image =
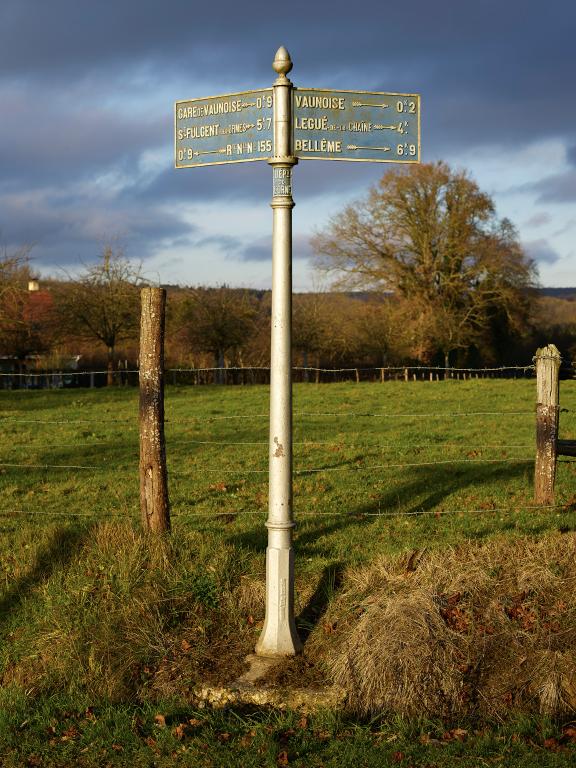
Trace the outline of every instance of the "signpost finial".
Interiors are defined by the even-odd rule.
[[[280,80],[285,80],[287,73],[291,71],[293,64],[288,51],[283,45],[277,51],[272,65],[273,69],[278,73]]]

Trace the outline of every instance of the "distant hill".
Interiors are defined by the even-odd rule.
[[[569,300],[576,300],[576,287],[556,288],[548,288],[544,287],[537,290],[540,295],[564,299]]]

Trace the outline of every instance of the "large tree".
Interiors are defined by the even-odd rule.
[[[99,261],[92,265],[87,266],[79,276],[61,285],[57,298],[57,305],[63,325],[69,332],[86,339],[102,343],[106,347],[108,355],[108,372],[107,383],[112,385],[116,347],[119,342],[136,336],[139,328],[141,271],[139,267],[135,266],[126,258],[121,250],[108,245],[103,248]]]
[[[493,202],[465,172],[454,171],[443,162],[398,168],[388,172],[366,198],[349,206],[330,220],[329,225],[313,239],[319,266],[335,275],[337,284],[351,288],[366,288],[392,292],[397,300],[410,306],[417,331],[413,347],[423,359],[442,351],[447,367],[452,351],[484,342],[491,328],[496,334],[520,327],[527,316],[531,289],[535,280],[535,267],[523,252],[510,221],[498,219]]]

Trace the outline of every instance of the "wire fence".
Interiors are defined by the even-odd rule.
[[[434,381],[506,378],[529,378],[534,375],[535,365],[515,365],[488,367],[451,367],[415,364],[398,365],[331,367],[293,366],[292,371],[293,380],[297,383],[314,382],[319,383],[393,381]],[[139,374],[138,365],[130,368],[126,366],[112,370],[46,370],[0,371],[0,389],[35,389],[100,388],[108,385],[111,379],[113,384],[121,386],[138,386]],[[216,384],[239,385],[261,384],[270,385],[270,368],[266,366],[226,366],[222,367],[170,367],[165,370],[165,378],[168,385],[186,386]],[[575,378],[574,363],[565,363],[561,372],[562,378]]]
[[[541,505],[526,505],[514,507],[490,507],[420,510],[400,513],[393,511],[361,512],[349,512],[341,510],[319,511],[311,511],[303,510],[299,513],[299,517],[342,517],[349,518],[360,517],[377,518],[429,516],[440,517],[454,515],[508,514],[526,512],[547,512],[553,510],[567,510],[567,504]],[[104,517],[127,519],[135,519],[138,515],[131,513],[114,511],[90,512],[38,510],[14,509],[0,509],[0,517],[15,518],[20,515],[27,516],[34,516],[96,519]],[[201,518],[216,519],[231,516],[229,512],[197,512],[188,510],[184,512],[172,512],[170,517],[183,518]],[[234,516],[247,515],[257,516],[265,519],[268,511],[262,510],[246,510]]]
[[[305,439],[294,440],[294,446],[303,451],[343,451],[344,455],[333,463],[323,454],[320,459],[297,452],[293,471],[295,479],[318,476],[371,475],[380,479],[437,468],[442,472],[482,466],[528,468],[534,461],[534,444],[531,439],[497,439],[491,430],[489,440],[470,439],[469,426],[474,420],[476,430],[487,430],[483,420],[490,419],[493,426],[509,419],[524,426],[524,433],[531,434],[536,407],[480,409],[448,408],[394,410],[390,408],[360,410],[342,403],[339,409],[294,409],[295,426],[307,433]],[[20,470],[20,479],[33,486],[38,472],[79,480],[81,496],[83,479],[114,472],[122,485],[130,475],[136,485],[138,476],[137,416],[99,414],[85,418],[22,417],[20,413],[3,409],[0,413],[0,429],[10,431],[2,437],[5,461],[0,461],[0,473],[11,481],[16,481],[9,473]],[[166,421],[169,479],[177,486],[180,481],[193,482],[204,476],[204,494],[213,492],[212,478],[263,485],[268,477],[266,439],[234,439],[222,433],[220,425],[247,425],[247,430],[262,429],[263,438],[269,415],[265,410],[237,413],[205,413],[192,416],[173,412],[169,407]],[[519,506],[457,507],[397,511],[383,510],[302,509],[297,512],[298,517],[337,517],[355,515],[367,517],[470,515],[489,512],[510,513],[522,510],[567,509],[566,503],[544,507],[526,502]],[[0,508],[1,518],[100,517],[136,518],[135,511],[100,508],[90,511],[74,509],[63,503],[64,509]],[[243,508],[240,513],[229,507],[214,511],[196,511],[191,506],[183,510],[180,501],[172,516],[217,519],[230,516],[251,515],[265,517],[267,510]],[[67,429],[86,428],[117,430],[118,438],[86,440],[56,438],[44,431],[54,427]],[[405,442],[386,439],[386,424],[417,424],[418,439]],[[433,369],[460,373],[514,371],[533,376],[533,365],[489,369]],[[313,430],[325,431],[335,421],[344,432],[330,440],[317,438]],[[355,439],[342,425],[364,423],[361,439]],[[220,451],[228,448],[247,453],[243,461],[234,461]],[[178,431],[189,428],[216,431],[213,435],[188,436]],[[192,460],[179,454],[178,448],[198,447]],[[52,452],[67,452],[71,460],[49,460],[48,455]],[[435,439],[421,439],[423,426],[435,431]],[[180,373],[225,370],[224,369],[175,369]],[[343,373],[359,369],[308,369]],[[18,439],[19,428],[29,431],[25,438]],[[405,373],[405,367],[385,369]],[[462,438],[454,440],[453,433],[459,430]],[[386,460],[375,461],[375,454],[385,456]],[[416,460],[415,454],[421,451],[427,454]],[[409,370],[433,370],[419,366]],[[560,464],[575,463],[565,459]]]

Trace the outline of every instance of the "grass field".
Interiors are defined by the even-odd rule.
[[[263,387],[205,387],[169,387],[166,394],[167,446],[173,530],[171,541],[151,545],[138,534],[138,394],[132,389],[0,393],[0,547],[3,594],[0,598],[1,680],[0,765],[386,765],[462,765],[469,754],[472,765],[563,765],[573,752],[568,722],[529,718],[493,725],[358,718],[327,713],[306,717],[263,710],[191,711],[189,691],[200,681],[229,682],[241,672],[244,655],[253,647],[261,627],[267,504],[267,389]],[[535,383],[524,379],[370,384],[297,385],[294,394],[296,608],[300,632],[318,646],[319,627],[352,573],[384,557],[393,560],[424,550],[434,552],[503,539],[544,538],[576,530],[575,463],[559,462],[555,508],[534,509],[532,494]],[[561,387],[561,438],[575,438],[574,382]],[[296,669],[286,669],[286,680],[318,683],[326,673],[321,663],[305,656]]]

